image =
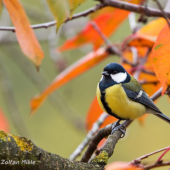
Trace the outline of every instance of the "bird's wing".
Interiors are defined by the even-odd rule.
[[[153,102],[149,97],[145,91],[142,90],[144,89],[137,91],[133,91],[126,86],[125,87],[122,83],[122,86],[124,89],[128,97],[132,100],[136,102],[140,103],[153,110],[159,113],[162,113],[156,106]]]

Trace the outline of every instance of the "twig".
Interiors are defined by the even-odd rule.
[[[138,158],[137,158],[130,162],[130,164],[133,163],[131,164],[135,164],[135,165],[140,163],[141,161],[142,160],[148,158],[148,157],[163,151],[169,148],[169,146],[164,148],[163,148],[155,151],[148,154],[146,154]]]
[[[166,12],[168,12],[170,8],[170,0],[167,0],[164,10]]]
[[[170,149],[170,147],[168,147],[162,154],[158,159],[157,162],[160,162],[162,158]]]
[[[133,55],[133,65],[137,65],[138,59],[138,52],[136,48],[137,47],[131,47],[130,49]]]
[[[91,24],[96,31],[103,40],[107,45],[111,45],[112,44],[109,40],[104,34],[98,26],[96,22],[92,21],[91,20]]]
[[[157,81],[152,81],[140,80],[139,82],[141,85],[146,84],[154,84],[155,85],[159,83],[159,81],[155,80]]]
[[[125,57],[121,58],[123,63],[125,63],[131,65],[133,67],[137,66],[136,65],[135,63],[135,65],[125,58],[123,58]]]
[[[96,6],[89,9],[85,11],[81,12],[77,14],[74,14],[71,18],[67,18],[65,21],[65,23],[71,20],[73,20],[77,18],[84,17],[85,17],[90,14],[98,10],[103,8],[105,6],[102,4],[97,4]],[[48,27],[56,25],[57,22],[56,21],[53,21],[49,22],[40,24],[32,25],[31,24],[31,28],[35,29],[44,28],[48,28]],[[15,32],[15,27],[0,27],[0,31],[11,31]]]
[[[83,150],[88,144],[90,140],[91,140],[93,136],[98,130],[103,123],[104,121],[108,116],[108,114],[106,113],[102,113],[104,114],[101,114],[97,121],[94,123],[92,128],[88,133],[85,138],[82,142],[70,156],[69,160],[70,158],[70,160],[74,160],[80,155]]]
[[[162,87],[158,90],[156,91],[158,92],[156,92],[150,97],[153,101],[160,97],[162,92]]]
[[[157,4],[159,8],[162,12],[164,16],[164,17],[166,20],[169,26],[170,29],[170,23],[168,19],[168,17],[166,13],[163,9],[161,5],[158,0],[154,0]]]
[[[141,72],[155,76],[155,73],[153,72],[147,71],[149,70],[142,69]]]
[[[106,44],[108,46],[107,51],[112,54],[116,54],[120,56],[122,58],[123,58],[122,53],[116,46],[112,44],[109,40],[100,29],[96,23],[92,21],[91,20],[91,24],[96,31],[100,36]]]
[[[170,25],[167,14],[166,13],[163,9],[163,8],[158,0],[154,0],[157,4],[159,8],[162,12],[164,16],[164,17],[166,20],[169,26],[170,26]]]
[[[170,161],[166,162],[156,162],[153,164],[144,166],[144,169],[147,170],[152,169],[158,167],[166,166],[170,165]]]
[[[131,47],[130,49],[133,55],[133,62],[131,62],[127,59],[123,57],[125,56],[121,56],[122,62],[128,64],[134,68],[136,68],[136,67],[138,63],[137,60],[138,62],[138,56],[137,51],[135,47]]]
[[[134,12],[131,12],[128,16],[130,28],[133,33],[136,32],[136,27],[137,29],[138,25],[136,22],[136,16]]]
[[[137,5],[122,1],[112,0],[97,0],[99,1],[106,6],[111,6],[117,8],[122,9],[133,12],[145,14],[146,16],[151,17],[151,16],[154,17],[165,17],[163,13],[162,12],[162,11],[152,8],[148,7],[147,9],[145,6]],[[169,19],[170,17],[170,12],[166,12],[166,13],[168,17]]]
[[[144,58],[141,59],[140,64],[136,67],[143,67],[143,66],[147,60],[148,57],[151,50],[149,47],[148,50]],[[141,69],[139,69],[135,72],[134,77],[134,78],[138,80],[139,76],[141,72]]]

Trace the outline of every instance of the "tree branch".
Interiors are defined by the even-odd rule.
[[[98,130],[103,123],[104,121],[108,116],[108,114],[104,112],[104,114],[103,112],[95,123],[94,123],[92,128],[88,133],[82,142],[70,156],[70,160],[74,160],[80,155],[83,150],[88,144],[90,140],[91,140],[93,136]]]
[[[97,156],[93,159],[92,160],[91,162],[96,162],[94,163],[102,164],[106,165],[108,160],[108,158],[110,158],[112,156],[114,149],[116,145],[116,144],[121,137],[123,133],[121,132],[123,131],[117,130],[111,135],[110,134],[107,140],[106,144],[100,151],[99,155]],[[125,128],[126,128],[131,124],[133,120],[125,120],[127,121],[123,122]],[[111,127],[112,129],[112,126]],[[111,134],[111,131],[110,132]]]
[[[37,146],[29,140],[24,137],[20,137],[8,134],[3,131],[0,131],[0,169],[6,169],[11,170],[18,169],[23,170],[21,169],[28,170],[26,169],[37,170],[39,169],[44,170],[67,170],[65,169],[74,170],[84,169],[95,170],[102,170],[105,168],[104,167],[100,165],[95,163],[91,164],[92,163],[86,163],[71,161],[69,159],[63,158],[61,156],[45,151]]]
[[[143,167],[145,168],[143,169],[148,170],[158,167],[169,166],[170,165],[170,161],[166,162],[160,161],[161,162],[156,162],[150,165],[147,165]]]
[[[88,147],[81,160],[81,162],[88,162],[88,161],[93,153],[97,148],[97,146],[102,139],[108,136],[109,137],[105,146],[101,151],[98,156],[93,159],[92,158],[92,162],[97,162],[102,164],[106,164],[107,161],[109,157],[113,154],[113,150],[117,142],[120,138],[122,134],[122,132],[118,130],[119,131],[115,131],[111,137],[109,136],[111,133],[112,129],[112,127],[114,123],[113,123],[99,130],[97,134],[95,135],[94,136],[88,146]],[[132,120],[126,120],[124,123],[125,127],[128,127]],[[103,159],[103,154],[106,154],[107,156],[107,160]],[[110,144],[111,143],[113,144]],[[105,159],[105,156],[104,157]]]
[[[137,158],[130,162],[131,165],[131,163],[135,165],[136,165],[140,163],[141,161],[142,160],[148,158],[148,157],[163,151],[167,150],[170,146],[163,148],[155,151],[148,154],[146,154],[138,158]]]
[[[122,9],[133,12],[140,13],[141,13],[149,17],[164,17],[164,13],[163,15],[162,11],[152,8],[148,7],[147,9],[145,6],[137,5],[130,3],[122,1],[112,0],[97,0],[100,1],[103,5],[107,6],[111,6],[117,8]],[[170,18],[170,12],[165,12],[168,18]]]
[[[111,134],[112,127],[114,123],[110,124],[103,128],[98,131],[94,136],[88,146],[88,147],[81,160],[81,162],[88,162],[88,161],[93,153],[96,149],[99,142],[104,138]]]
[[[137,5],[122,1],[112,0],[97,0],[101,2],[101,3],[96,5],[96,6],[89,9],[85,11],[73,15],[72,18],[69,18],[64,21],[67,22],[74,19],[82,17],[85,17],[90,14],[107,6],[109,6],[117,8],[122,9],[133,12],[140,13],[144,14],[149,17],[165,17],[164,15],[165,13],[167,17],[170,18],[170,12],[164,12],[164,14],[162,12],[162,11],[152,8],[146,8],[145,6]],[[49,26],[53,26],[58,22],[54,21],[49,22],[40,24],[32,25],[30,26],[34,29],[45,28],[51,27]],[[15,27],[0,27],[0,31],[11,31],[15,32]]]
[[[73,20],[77,18],[84,17],[85,17],[90,14],[98,10],[103,8],[105,6],[102,4],[97,4],[96,6],[89,9],[85,11],[78,13],[79,14],[74,14],[71,18],[67,18],[65,21],[65,23],[71,20]],[[57,21],[52,21],[50,22],[40,24],[32,25],[31,24],[31,28],[35,29],[44,28],[48,28],[48,27],[56,25]],[[11,31],[15,32],[15,27],[0,27],[0,31]]]

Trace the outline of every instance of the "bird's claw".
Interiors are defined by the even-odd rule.
[[[119,122],[121,121],[119,120],[115,122],[112,127],[112,131],[115,131],[113,130],[121,124]]]
[[[116,127],[117,123],[116,121],[116,124],[113,125],[111,134],[115,133],[114,132],[114,131],[119,130],[122,132],[121,138],[123,138],[125,135],[126,129],[124,125],[120,124],[117,126]],[[118,123],[119,123],[119,122],[118,121]]]

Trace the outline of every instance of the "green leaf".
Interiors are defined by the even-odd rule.
[[[58,30],[62,23],[70,16],[69,5],[67,0],[47,0],[47,2],[52,13],[54,17],[57,22],[57,30]]]
[[[67,0],[69,1],[70,9],[71,16],[72,16],[76,8],[84,2],[87,0]]]

